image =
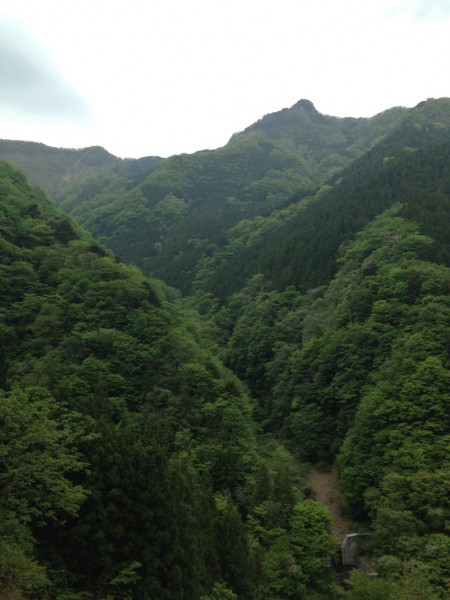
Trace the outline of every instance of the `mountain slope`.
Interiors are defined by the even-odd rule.
[[[313,197],[305,201],[297,203],[266,220],[255,220],[239,226],[230,237],[228,246],[204,263],[198,284],[200,288],[222,298],[243,286],[247,278],[256,273],[262,273],[279,289],[292,284],[303,290],[326,283],[335,272],[338,248],[344,241],[349,240],[374,217],[396,202],[409,202],[404,211],[419,211],[421,205],[432,200],[428,195],[428,184],[436,201],[435,212],[445,212],[448,171],[448,144],[450,140],[450,99],[441,99],[422,103],[402,117],[371,150],[334,178]],[[433,232],[441,241],[446,237],[447,217],[430,222],[432,213],[420,220],[434,228]]]
[[[323,599],[335,584],[322,558],[335,550],[326,509],[292,487],[293,459],[273,440],[257,440],[250,401],[240,381],[210,352],[196,318],[182,313],[166,299],[160,286],[133,267],[128,267],[52,206],[40,190],[29,188],[23,175],[13,166],[0,162],[0,588],[3,596],[17,600],[59,598],[115,598],[171,600],[217,598],[251,600],[255,598],[312,594]],[[265,459],[257,455],[257,442],[265,449]]]
[[[396,120],[372,149],[326,183],[317,194],[289,203],[268,175],[268,164],[287,170],[280,181],[298,183],[299,154],[269,142],[258,130],[234,140],[221,151],[169,159],[131,190],[126,214],[119,194],[111,207],[98,195],[112,237],[119,226],[132,223],[136,236],[150,224],[160,227],[167,238],[152,240],[173,268],[187,268],[209,253],[195,269],[197,297],[210,309],[209,333],[220,346],[225,364],[244,380],[258,403],[254,412],[262,428],[287,441],[299,456],[320,464],[337,463],[350,511],[374,527],[369,548],[379,561],[377,587],[384,598],[411,597],[411,585],[433,598],[446,598],[450,574],[449,497],[450,238],[450,100],[425,101]],[[32,535],[42,542],[39,558],[67,578],[64,591],[139,598],[149,593],[161,599],[215,597],[334,597],[323,569],[323,556],[332,553],[328,516],[309,500],[295,495],[282,468],[274,474],[257,458],[248,400],[238,380],[202,347],[166,300],[156,284],[118,261],[28,186],[17,170],[1,164],[0,364],[1,404],[13,426],[6,430],[3,447],[15,449],[16,426],[24,414],[47,414],[39,426],[51,432],[57,402],[64,440],[75,434],[73,461],[65,464],[82,488],[63,487],[65,503],[50,507],[71,515],[63,527],[39,522],[49,504],[37,507],[36,496],[49,482],[50,472],[44,470],[42,484],[31,489],[19,479],[21,460],[2,463],[15,487],[0,486],[0,514],[7,528],[0,531],[1,563],[21,582],[14,551],[22,549],[21,560],[38,585],[42,572],[24,551],[33,546]],[[239,208],[256,211],[262,194],[278,210],[241,221],[228,231],[227,245],[201,247],[222,223],[233,223]],[[230,190],[227,207],[213,220],[224,189]],[[198,256],[182,257],[186,240],[198,251]],[[34,440],[30,420],[26,421],[25,441]],[[35,445],[22,455],[28,468]],[[91,474],[84,473],[83,457],[91,463]],[[73,432],[73,423],[83,424],[83,434]]]
[[[199,261],[207,257],[224,243],[227,230],[243,219],[268,214],[289,204],[293,198],[315,189],[321,181],[364,152],[381,132],[379,126],[371,124],[379,119],[392,124],[402,111],[388,111],[383,118],[341,120],[320,115],[306,100],[285,112],[289,122],[288,128],[297,140],[295,147],[263,127],[269,117],[262,120],[261,124],[233,137],[227,145],[217,150],[169,158],[144,181],[123,198],[119,198],[102,209],[76,216],[88,229],[122,256],[185,292],[189,290]],[[357,130],[365,132],[358,139]],[[316,152],[315,147],[323,148]]]
[[[450,400],[449,393],[450,367],[450,99],[426,101],[400,118],[369,152],[329,182],[320,192],[268,217],[242,221],[230,234],[227,246],[203,263],[195,283],[197,293],[190,301],[210,313],[212,335],[222,346],[225,363],[245,381],[260,405],[255,413],[263,428],[285,438],[300,456],[318,465],[337,465],[350,515],[369,525],[373,532],[365,549],[375,557],[380,598],[419,597],[424,589],[431,598],[447,598],[450,572],[449,502],[450,476]],[[370,582],[361,576],[361,596],[371,589]],[[406,592],[395,587],[409,579]]]
[[[450,268],[439,260],[450,249],[449,235],[439,240],[423,234],[422,222],[409,219],[400,204],[379,215],[342,248],[335,277],[326,284],[303,295],[291,287],[277,292],[262,276],[253,278],[246,287],[234,294],[214,316],[211,330],[222,343],[224,360],[247,384],[260,403],[256,415],[265,429],[283,437],[300,457],[320,466],[337,464],[350,516],[370,526],[373,533],[365,549],[375,557],[377,572],[398,582],[411,576],[435,598],[447,598],[450,572],[449,500],[450,480]],[[417,219],[428,213],[431,223],[436,215],[450,219],[450,188],[446,193],[446,201],[435,214],[433,181],[423,178],[420,183],[428,192],[417,197],[430,199],[414,214]],[[403,597],[398,591],[389,595],[383,579],[379,586],[387,591],[381,598]]]
[[[266,116],[233,137],[244,136],[253,132],[258,132],[265,138],[289,151],[297,153],[306,161],[317,182],[322,182],[335,172],[339,171],[366,152],[378,138],[384,135],[389,127],[409,109],[398,107],[392,108],[370,118],[339,118],[319,113],[310,101],[303,99],[290,108]]]
[[[8,164],[0,164],[0,588],[15,598],[45,598],[50,585],[52,594],[89,592],[95,597],[110,595],[143,598],[149,594],[166,599],[186,595],[197,600],[229,571],[228,560],[217,550],[217,526],[226,527],[228,510],[245,538],[243,526],[231,496],[220,515],[214,505],[213,491],[230,495],[243,482],[255,458],[255,441],[248,400],[236,378],[205,350],[192,334],[178,312],[164,298],[162,291],[133,267],[126,267],[52,206],[39,190],[29,188],[22,174]],[[251,573],[233,579],[243,598]],[[243,547],[241,561],[251,560]]]

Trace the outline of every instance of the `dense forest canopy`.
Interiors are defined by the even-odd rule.
[[[448,598],[450,568],[450,100],[425,101],[413,109],[392,109],[370,119],[341,119],[320,115],[308,100],[262,119],[218,150],[174,157],[123,162],[99,148],[73,152],[2,141],[0,150],[46,179],[53,202],[73,214],[90,234],[55,206],[11,164],[0,163],[0,588],[6,597],[69,600],[132,599],[257,600],[366,598],[418,600]],[[354,571],[344,588],[332,567],[340,561],[331,516],[306,485],[304,461],[322,469],[337,468],[348,515],[356,531],[371,532],[365,549],[375,562],[378,578]],[[149,279],[135,266],[124,264],[114,251],[164,280]],[[76,154],[80,176],[66,179]]]
[[[76,597],[81,592],[95,598],[199,598],[212,593],[247,599],[276,588],[285,575],[278,565],[280,544],[286,553],[306,553],[305,541],[293,542],[298,528],[319,514],[317,549],[286,586],[300,590],[331,585],[315,562],[322,552],[334,551],[326,510],[291,489],[289,456],[274,450],[270,468],[257,452],[258,443],[250,399],[238,379],[203,345],[196,321],[188,322],[164,296],[164,290],[133,267],[127,267],[62,214],[55,211],[41,192],[31,189],[16,168],[1,162],[1,310],[0,495],[0,582],[3,589],[16,597]],[[245,527],[244,518],[259,507],[269,513],[254,534]]]

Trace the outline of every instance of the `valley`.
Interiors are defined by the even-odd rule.
[[[320,114],[308,99],[265,117],[234,136],[220,149],[164,158],[118,159],[100,147],[72,150],[0,139],[0,588],[8,600],[298,600],[373,599],[444,600],[450,590],[450,99],[429,99],[410,109],[393,107],[369,119],[342,119]],[[356,527],[372,533],[362,545],[378,576],[354,570],[343,583],[328,563],[339,566],[341,541]]]

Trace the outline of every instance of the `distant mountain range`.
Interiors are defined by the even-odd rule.
[[[41,187],[59,208],[72,215],[99,240],[123,258],[187,294],[193,286],[223,298],[239,289],[252,274],[262,272],[277,286],[295,285],[303,289],[323,283],[334,273],[337,248],[394,201],[397,193],[395,186],[408,184],[397,179],[390,190],[387,181],[383,193],[375,192],[397,169],[395,161],[405,161],[418,149],[448,141],[450,126],[450,99],[424,101],[413,109],[391,108],[371,118],[339,118],[320,114],[309,100],[301,100],[291,107],[266,116],[240,133],[233,135],[228,144],[219,149],[163,158],[119,159],[98,146],[79,150],[50,148],[42,144],[0,140],[0,157],[19,166],[32,184]]]
[[[51,198],[57,203],[69,193],[74,186],[83,185],[86,181],[98,177],[104,180],[125,177],[132,178],[143,172],[147,173],[163,159],[156,157],[147,157],[139,159],[121,159],[111,154],[99,145],[82,149],[73,149],[49,147],[41,143],[6,140],[0,140],[0,158],[16,165],[25,173],[30,184],[39,187]]]
[[[99,147],[73,150],[51,148],[36,143],[0,141],[0,159],[9,160],[21,168],[32,184],[41,187],[60,208],[76,217],[79,222],[124,259],[136,263],[144,270],[185,291],[189,290],[200,262],[226,244],[228,231],[244,219],[267,216],[274,210],[282,209],[306,194],[312,193],[317,187],[371,148],[407,110],[403,108],[392,108],[370,119],[356,118],[340,118],[321,115],[309,100],[301,100],[291,108],[266,116],[242,132],[234,135],[224,148],[163,159],[150,157],[134,160],[121,160]]]

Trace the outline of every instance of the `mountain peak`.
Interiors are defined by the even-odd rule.
[[[302,109],[312,113],[316,113],[318,112],[313,103],[309,100],[305,99],[300,99],[296,104],[291,107],[294,109]]]

